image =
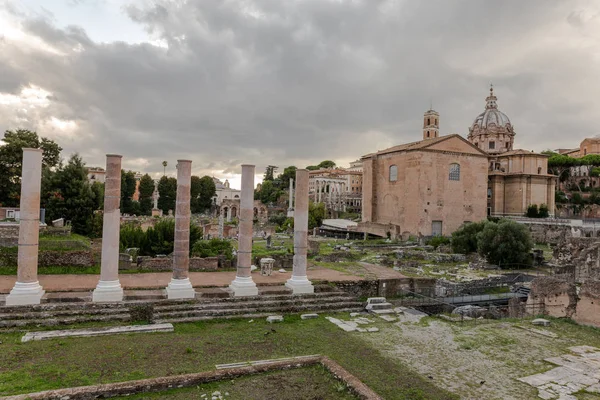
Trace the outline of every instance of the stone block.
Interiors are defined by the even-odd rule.
[[[318,318],[318,314],[302,314],[301,317],[302,320],[311,319],[313,319]]]
[[[277,315],[273,316],[271,316],[267,317],[266,321],[270,323],[279,322],[283,322],[283,316]]]
[[[168,323],[161,324],[125,326],[102,328],[77,329],[73,330],[42,331],[38,332],[27,332],[22,338],[21,342],[27,342],[35,340],[43,340],[56,338],[73,337],[83,337],[98,336],[116,334],[139,333],[168,332],[173,332],[174,329],[172,324]]]
[[[372,328],[367,328],[367,331],[370,332],[378,332],[379,330],[379,329],[375,327],[370,327]]]
[[[545,319],[539,318],[538,319],[534,319],[532,322],[533,325],[544,326],[548,326],[550,325],[550,321]]]

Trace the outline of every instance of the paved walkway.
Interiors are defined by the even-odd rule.
[[[95,289],[99,279],[99,275],[85,274],[65,274],[63,275],[39,275],[39,281],[43,288],[48,292],[77,291],[86,291]],[[119,274],[120,282],[124,289],[162,289],[166,287],[172,276],[172,272],[161,272],[159,273],[149,273]],[[234,271],[226,272],[190,272],[190,279],[194,287],[227,287],[235,277]],[[366,278],[326,268],[310,268],[307,273],[310,280],[315,281],[352,281],[362,280]],[[252,275],[254,281],[261,285],[283,285],[291,276],[291,271],[281,273],[276,271],[270,276],[262,276],[256,270]],[[9,293],[16,281],[16,276],[0,276],[0,293]]]

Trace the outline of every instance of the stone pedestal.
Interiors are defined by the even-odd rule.
[[[117,302],[123,300],[123,290],[120,284],[118,275],[119,257],[120,217],[121,175],[121,162],[122,156],[110,154],[106,156],[106,171],[104,203],[101,267],[101,276],[96,288],[93,292],[92,300],[95,302]]]
[[[189,279],[189,256],[190,218],[191,214],[190,210],[191,168],[191,161],[187,160],[178,160],[177,169],[177,191],[175,217],[175,231],[173,261],[173,276],[167,288],[166,288],[168,299],[191,299],[195,298],[195,292]]]
[[[252,241],[253,231],[253,213],[254,191],[254,179],[255,165],[242,165],[241,190],[239,225],[239,234],[237,258],[237,270],[236,277],[230,286],[234,296],[254,296],[258,295],[258,289],[252,279],[251,274]]]
[[[43,153],[41,149],[24,148],[23,153],[19,229],[17,282],[6,299],[6,306],[40,304],[41,299],[45,292],[39,284],[37,275],[38,265],[39,229],[41,178],[42,157]]]
[[[292,277],[286,282],[285,286],[293,290],[293,294],[303,294],[314,293],[314,287],[307,277],[307,261],[308,239],[308,213],[309,203],[308,199],[309,177],[309,171],[304,169],[298,169],[296,173],[295,205],[294,210],[294,252]]]

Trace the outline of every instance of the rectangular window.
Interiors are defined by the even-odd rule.
[[[432,221],[432,236],[441,236],[442,234],[442,221]]]
[[[492,189],[490,188],[488,188],[487,197],[489,199],[493,198],[492,197]]]
[[[15,211],[13,210],[7,210],[6,214],[6,218],[13,219],[15,218]]]
[[[490,143],[489,141],[489,149],[495,149],[495,142],[491,141]]]
[[[454,181],[459,181],[460,179],[460,165],[455,163],[451,164],[450,165],[449,176],[449,180]]]

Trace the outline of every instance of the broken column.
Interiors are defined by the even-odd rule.
[[[17,282],[6,299],[6,306],[39,304],[45,292],[39,284],[37,275],[38,263],[39,228],[41,180],[41,172],[43,151],[41,149],[23,148],[23,154],[21,188],[19,233]]]
[[[255,165],[242,165],[241,190],[240,210],[239,219],[239,234],[237,258],[237,270],[236,277],[232,282],[230,287],[233,292],[234,296],[254,296],[258,294],[258,289],[252,279],[251,274],[252,243],[253,229],[253,213],[254,191],[254,179]]]
[[[104,207],[102,241],[101,272],[100,279],[95,290],[93,292],[92,300],[95,302],[111,302],[123,300],[123,290],[119,282],[118,269],[119,264],[120,210],[121,188],[121,155],[108,154],[106,157],[106,173],[104,197]]]
[[[189,279],[190,224],[191,172],[191,160],[178,160],[177,169],[177,190],[175,216],[175,230],[173,260],[173,276],[166,290],[169,299],[176,299],[195,298],[195,292]]]
[[[301,294],[314,293],[314,287],[307,277],[307,259],[308,237],[308,219],[309,201],[308,197],[309,179],[309,171],[305,169],[298,169],[296,173],[295,208],[294,211],[294,245],[293,268],[292,277],[286,282],[285,286],[293,290],[293,294]]]

